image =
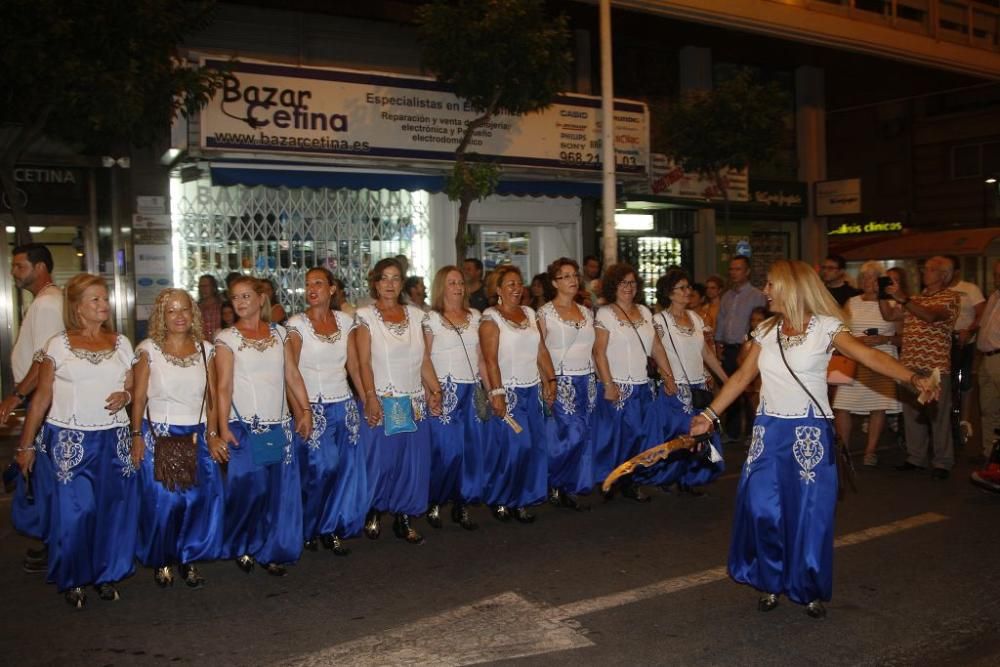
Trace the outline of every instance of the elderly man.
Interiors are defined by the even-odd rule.
[[[960,308],[960,294],[948,288],[952,279],[953,265],[946,257],[935,256],[927,260],[921,270],[925,288],[919,295],[909,296],[896,285],[890,285],[885,291],[902,307],[893,309],[886,300],[879,303],[885,320],[903,321],[901,362],[907,367],[921,373],[930,373],[936,369],[941,373],[941,393],[939,401],[921,406],[912,392],[903,392],[901,398],[907,449],[907,460],[896,468],[900,472],[926,469],[929,445],[933,443],[933,478],[943,480],[947,479],[954,464],[954,446],[950,422],[951,402],[951,338]]]
[[[997,429],[1000,429],[1000,260],[993,264],[994,289],[990,295],[981,318],[976,344],[981,360],[978,373],[979,395],[981,410],[981,434],[985,456],[989,458],[994,443],[998,436]]]

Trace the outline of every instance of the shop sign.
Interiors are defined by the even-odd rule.
[[[27,165],[19,164],[14,169],[14,178],[20,203],[29,214],[44,215],[89,215],[89,183],[86,169],[72,167],[41,165]],[[0,213],[11,212],[11,207],[6,193],[0,193]]]
[[[750,183],[751,201],[756,204],[764,205],[770,208],[776,208],[787,212],[798,210],[804,213],[807,205],[807,191],[806,184],[797,182],[752,180]]]
[[[844,223],[828,232],[828,235],[872,234],[875,233],[900,232],[904,229],[902,221],[889,221],[873,220],[865,223]]]
[[[722,200],[722,193],[715,180],[706,178],[700,174],[687,172],[671,158],[663,154],[652,154],[650,160],[650,190],[654,194],[702,200]],[[722,178],[730,202],[749,202],[748,185],[748,169],[739,170],[733,169],[725,169]]]
[[[394,158],[418,160],[452,160],[467,124],[479,115],[465,102],[436,80],[338,69],[294,67],[255,62],[227,62],[205,59],[205,65],[229,70],[224,85],[200,114],[201,148],[262,153],[334,155],[362,158]],[[521,117],[500,113],[474,132],[468,151],[511,165],[601,172],[601,98],[572,94],[560,94],[548,109]],[[616,100],[614,117],[615,157],[618,172],[646,174],[649,154],[648,108],[641,102]]]
[[[816,215],[821,216],[846,215],[861,213],[861,179],[855,178],[830,181],[816,182],[815,187]]]

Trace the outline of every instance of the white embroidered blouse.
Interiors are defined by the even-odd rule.
[[[613,381],[618,384],[644,384],[648,381],[647,374],[647,355],[652,353],[653,338],[655,334],[652,324],[652,315],[648,308],[642,305],[637,306],[642,316],[642,322],[630,323],[618,318],[625,317],[615,305],[605,305],[598,309],[595,319],[595,327],[607,331],[609,335],[606,353]],[[643,343],[637,337],[637,332]]]
[[[356,315],[358,323],[368,329],[371,341],[371,359],[376,393],[381,396],[392,395],[423,396],[421,374],[425,345],[422,327],[425,313],[414,305],[404,305],[405,319],[399,323],[385,322],[381,313],[373,304],[358,309]]]
[[[559,314],[552,302],[547,302],[538,311],[538,317],[544,320],[546,335],[545,343],[551,357],[556,375],[577,376],[593,373],[593,348],[596,337],[594,325],[594,317],[590,310],[574,303],[583,319],[579,321],[564,320]]]
[[[666,352],[675,383],[699,385],[705,382],[707,377],[702,354],[705,343],[704,335],[707,328],[700,316],[689,309],[687,313],[693,325],[690,329],[679,326],[671,314],[665,310],[654,317],[654,327]],[[668,328],[664,327],[666,321]]]
[[[423,325],[424,332],[432,336],[431,359],[437,377],[441,382],[450,377],[455,383],[468,384],[477,382],[479,374],[478,366],[479,354],[479,328],[482,315],[477,309],[471,309],[467,319],[460,322],[452,320],[449,324],[438,311],[429,311]]]
[[[537,385],[540,380],[538,368],[538,349],[541,336],[536,323],[536,314],[530,307],[520,306],[527,319],[521,324],[516,324],[503,317],[497,309],[492,307],[483,312],[482,320],[496,323],[499,330],[498,363],[502,382],[505,387],[527,387]]]
[[[229,349],[233,355],[232,405],[228,421],[237,421],[237,409],[245,424],[251,424],[256,417],[260,424],[281,424],[287,419],[284,373],[284,343],[288,333],[282,325],[270,324],[270,337],[257,340],[243,337],[236,327],[230,327],[216,333],[215,344]]]
[[[67,334],[63,332],[50,338],[44,349],[44,358],[52,362],[55,368],[52,401],[46,420],[56,426],[86,431],[107,429],[113,427],[127,426],[129,422],[128,415],[124,409],[112,414],[105,407],[109,394],[124,390],[125,377],[131,367],[133,352],[131,343],[125,336],[118,334],[114,348],[98,352],[71,348]]]
[[[203,406],[206,382],[206,369],[200,348],[187,358],[179,358],[165,354],[153,340],[147,338],[136,347],[136,359],[144,355],[149,361],[149,379],[147,393],[149,416],[153,422],[174,425],[193,425],[206,422],[206,410]],[[203,342],[206,358],[210,363],[214,354],[214,346],[210,343]]]
[[[288,319],[286,325],[289,335],[297,336],[303,341],[298,365],[311,403],[338,402],[350,398],[352,394],[348,383],[347,362],[349,335],[357,325],[354,317],[339,311],[333,311],[338,330],[330,335],[317,334],[309,317],[303,313],[294,315]]]

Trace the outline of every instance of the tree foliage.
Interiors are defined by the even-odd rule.
[[[185,36],[208,23],[210,3],[163,0],[4,0],[0,17],[0,68],[4,73],[4,84],[0,89],[0,123],[6,130],[0,150],[0,177],[9,201],[16,203],[13,165],[42,136],[63,142],[83,152],[101,152],[148,144],[167,133],[177,112],[191,113],[204,105],[221,82],[220,73],[184,64],[177,54]],[[27,216],[18,205],[13,209],[20,242],[27,237]]]
[[[542,0],[438,0],[419,9],[419,16],[424,65],[440,81],[447,84],[480,115],[470,121],[456,150],[456,162],[445,189],[451,199],[459,201],[459,218],[456,239],[457,261],[465,255],[467,216],[472,202],[484,198],[493,192],[499,179],[499,167],[465,152],[474,133],[496,114],[522,115],[546,108],[563,88],[571,60],[569,49],[570,34],[565,16],[548,17]]]

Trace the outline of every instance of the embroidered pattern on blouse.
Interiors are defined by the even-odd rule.
[[[597,383],[595,375],[592,373],[588,376],[587,385],[587,411],[588,415],[591,414],[596,406],[597,394]]]
[[[167,362],[177,367],[186,368],[196,365],[201,359],[201,349],[197,349],[191,354],[185,357],[179,357],[167,352],[154,342],[154,345]]]
[[[686,384],[677,384],[677,391],[676,396],[681,403],[686,414],[693,414],[692,393],[691,388]]]
[[[74,356],[78,358],[89,362],[94,365],[98,365],[104,361],[111,359],[115,354],[117,347],[105,350],[97,351],[93,351],[82,349],[72,348],[67,341],[67,346]]]
[[[44,350],[37,350],[32,357],[32,363],[41,363],[45,361],[46,355]]]
[[[131,455],[131,442],[128,428],[124,427],[118,427],[116,435],[117,437],[116,450],[117,455],[122,465],[122,476],[128,478],[135,474],[136,469],[132,462]]]
[[[814,316],[809,319],[805,332],[795,335],[787,336],[780,331],[783,325],[783,321],[776,324],[779,332],[779,339],[783,349],[787,350],[800,345],[806,340],[809,335],[815,328],[818,319]]]
[[[567,414],[575,414],[576,398],[576,390],[572,378],[569,376],[561,375],[557,377],[557,387],[556,398],[563,410]]]
[[[263,424],[259,416],[254,414],[249,423],[246,425],[253,434],[262,434],[270,432],[272,426],[268,424]]]
[[[577,311],[581,313],[582,319],[578,321],[564,319],[551,301],[542,306],[539,313],[545,316],[551,315],[560,322],[565,325],[579,330],[584,328],[587,324],[587,318],[578,305],[574,304],[577,308]]]
[[[386,330],[396,336],[401,337],[406,335],[409,325],[410,316],[408,307],[403,306],[404,317],[401,322],[390,322],[385,320],[380,309],[373,305],[371,309],[373,311]]]
[[[816,482],[816,473],[813,469],[821,462],[825,451],[821,441],[821,429],[813,426],[796,426],[795,431],[795,441],[792,448],[794,456],[800,467],[800,479],[807,484]]]
[[[234,327],[232,328],[240,340],[240,344],[236,351],[241,351],[245,349],[251,349],[260,352],[265,352],[277,343],[277,338],[274,333],[273,329],[269,331],[269,335],[265,338],[259,339],[253,339],[245,337]]]
[[[345,423],[348,433],[348,440],[352,445],[356,445],[359,439],[360,423],[360,414],[355,400],[352,398],[347,401],[345,408]]]
[[[458,403],[457,392],[457,385],[449,374],[445,379],[441,386],[442,396],[442,403],[441,414],[439,417],[440,422],[446,425],[451,423],[452,419],[452,414],[457,407]]]
[[[530,322],[530,318],[526,315],[524,320],[521,322],[516,322],[505,317],[499,310],[495,310],[496,313],[501,321],[505,323],[514,329],[523,330],[528,329]],[[496,321],[495,318],[489,317],[490,321]]]
[[[443,328],[458,333],[465,333],[471,326],[473,318],[471,312],[461,323],[453,324],[449,318],[446,319],[444,315],[438,313],[438,317]],[[430,325],[430,313],[424,317],[423,328],[426,333],[434,335]]]
[[[620,411],[623,409],[624,405],[631,396],[633,392],[634,385],[627,383],[615,383],[619,391],[619,397],[615,402],[615,406],[616,410]]]
[[[336,322],[336,316],[333,317],[338,327],[336,331],[331,334],[321,334],[316,331],[315,327],[310,319],[307,315],[303,315],[302,317],[306,322],[313,337],[323,343],[334,344],[340,340],[342,335],[342,329],[339,322]]]
[[[323,404],[311,403],[312,421],[312,431],[306,445],[312,450],[318,450],[320,446],[320,441],[327,428],[327,421]]]
[[[52,456],[57,469],[56,476],[61,483],[68,484],[74,477],[73,469],[81,463],[84,455],[83,441],[84,433],[80,431],[66,429],[60,431],[55,444],[52,449]]]
[[[750,446],[744,469],[747,475],[750,473],[752,464],[764,453],[764,444],[765,426],[754,425],[752,429],[751,445]]]

